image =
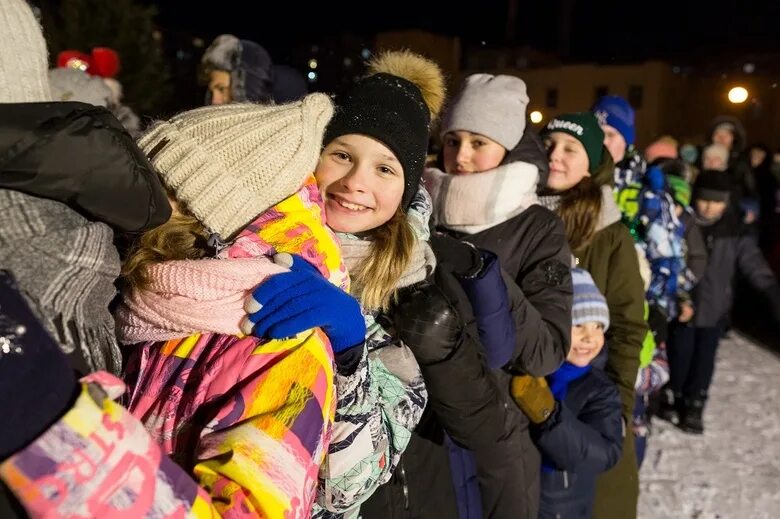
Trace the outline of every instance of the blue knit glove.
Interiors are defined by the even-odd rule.
[[[278,264],[289,267],[290,271],[272,276],[256,288],[245,304],[247,315],[242,324],[242,332],[259,337],[279,339],[290,337],[309,329],[320,327],[330,339],[334,354],[364,343],[366,328],[364,318],[357,300],[325,279],[316,268],[299,256],[278,253],[273,260]]]

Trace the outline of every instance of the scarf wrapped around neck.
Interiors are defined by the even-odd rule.
[[[120,258],[113,244],[113,231],[103,223],[89,221],[66,205],[56,201],[44,199],[9,190],[0,190],[0,268],[10,271],[16,279],[21,291],[44,326],[70,357],[77,369],[93,371],[104,370],[118,375],[121,371],[121,354],[115,337],[114,322],[108,308],[116,293],[114,284],[120,272]]]
[[[537,202],[536,190],[539,177],[538,168],[530,163],[522,162],[512,162],[484,172],[466,175],[451,175],[434,168],[427,169],[424,175],[426,186],[430,191],[434,204],[434,220],[437,225],[468,234],[475,234],[509,220],[518,215]]]
[[[175,339],[188,336],[198,332],[212,332],[242,336],[239,325],[245,314],[243,306],[248,293],[267,277],[286,270],[272,262],[271,256],[284,252],[299,255],[317,267],[326,278],[344,290],[350,290],[349,278],[334,234],[324,224],[324,206],[314,178],[310,177],[299,191],[266,211],[245,227],[233,242],[215,258],[196,260],[168,261],[149,267],[150,285],[143,289],[134,289],[125,293],[116,315],[119,340],[124,344]]]

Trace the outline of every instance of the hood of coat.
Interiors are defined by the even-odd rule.
[[[232,35],[225,34],[217,37],[204,53],[201,62],[205,67],[224,71],[230,73],[231,79],[230,86],[233,102],[273,103],[274,97],[274,67],[269,53],[260,45],[252,41],[240,39]],[[207,104],[211,104],[210,90],[207,94]]]
[[[540,136],[527,124],[526,128],[521,139],[515,148],[509,151],[503,160],[502,165],[510,164],[516,162],[524,162],[534,165],[538,170],[537,193],[541,191],[546,187],[549,174],[549,163],[546,150],[543,142]]]
[[[734,143],[731,150],[731,154],[740,153],[745,149],[747,141],[747,135],[743,124],[738,118],[728,115],[722,115],[713,119],[708,134],[708,142],[712,141],[713,134],[718,126],[725,124],[731,125],[734,130]]]

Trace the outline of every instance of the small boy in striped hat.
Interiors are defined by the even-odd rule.
[[[617,387],[602,371],[607,357],[601,354],[605,341],[604,333],[609,327],[609,311],[606,301],[587,271],[576,268],[572,270],[573,294],[571,347],[567,359],[559,369],[546,377],[517,376],[512,379],[511,391],[515,401],[533,423],[531,430],[532,437],[542,454],[540,518],[571,517],[591,517],[594,497],[596,477],[616,464],[621,455],[625,427],[621,414],[621,403]]]

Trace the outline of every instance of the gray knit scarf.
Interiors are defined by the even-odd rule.
[[[121,356],[114,333],[114,321],[107,307],[117,292],[113,284],[120,272],[120,259],[113,242],[113,231],[103,223],[90,222],[64,204],[8,190],[0,190],[0,268],[11,272],[36,315],[68,355],[82,358],[89,370],[104,370],[116,374],[121,373]]]

